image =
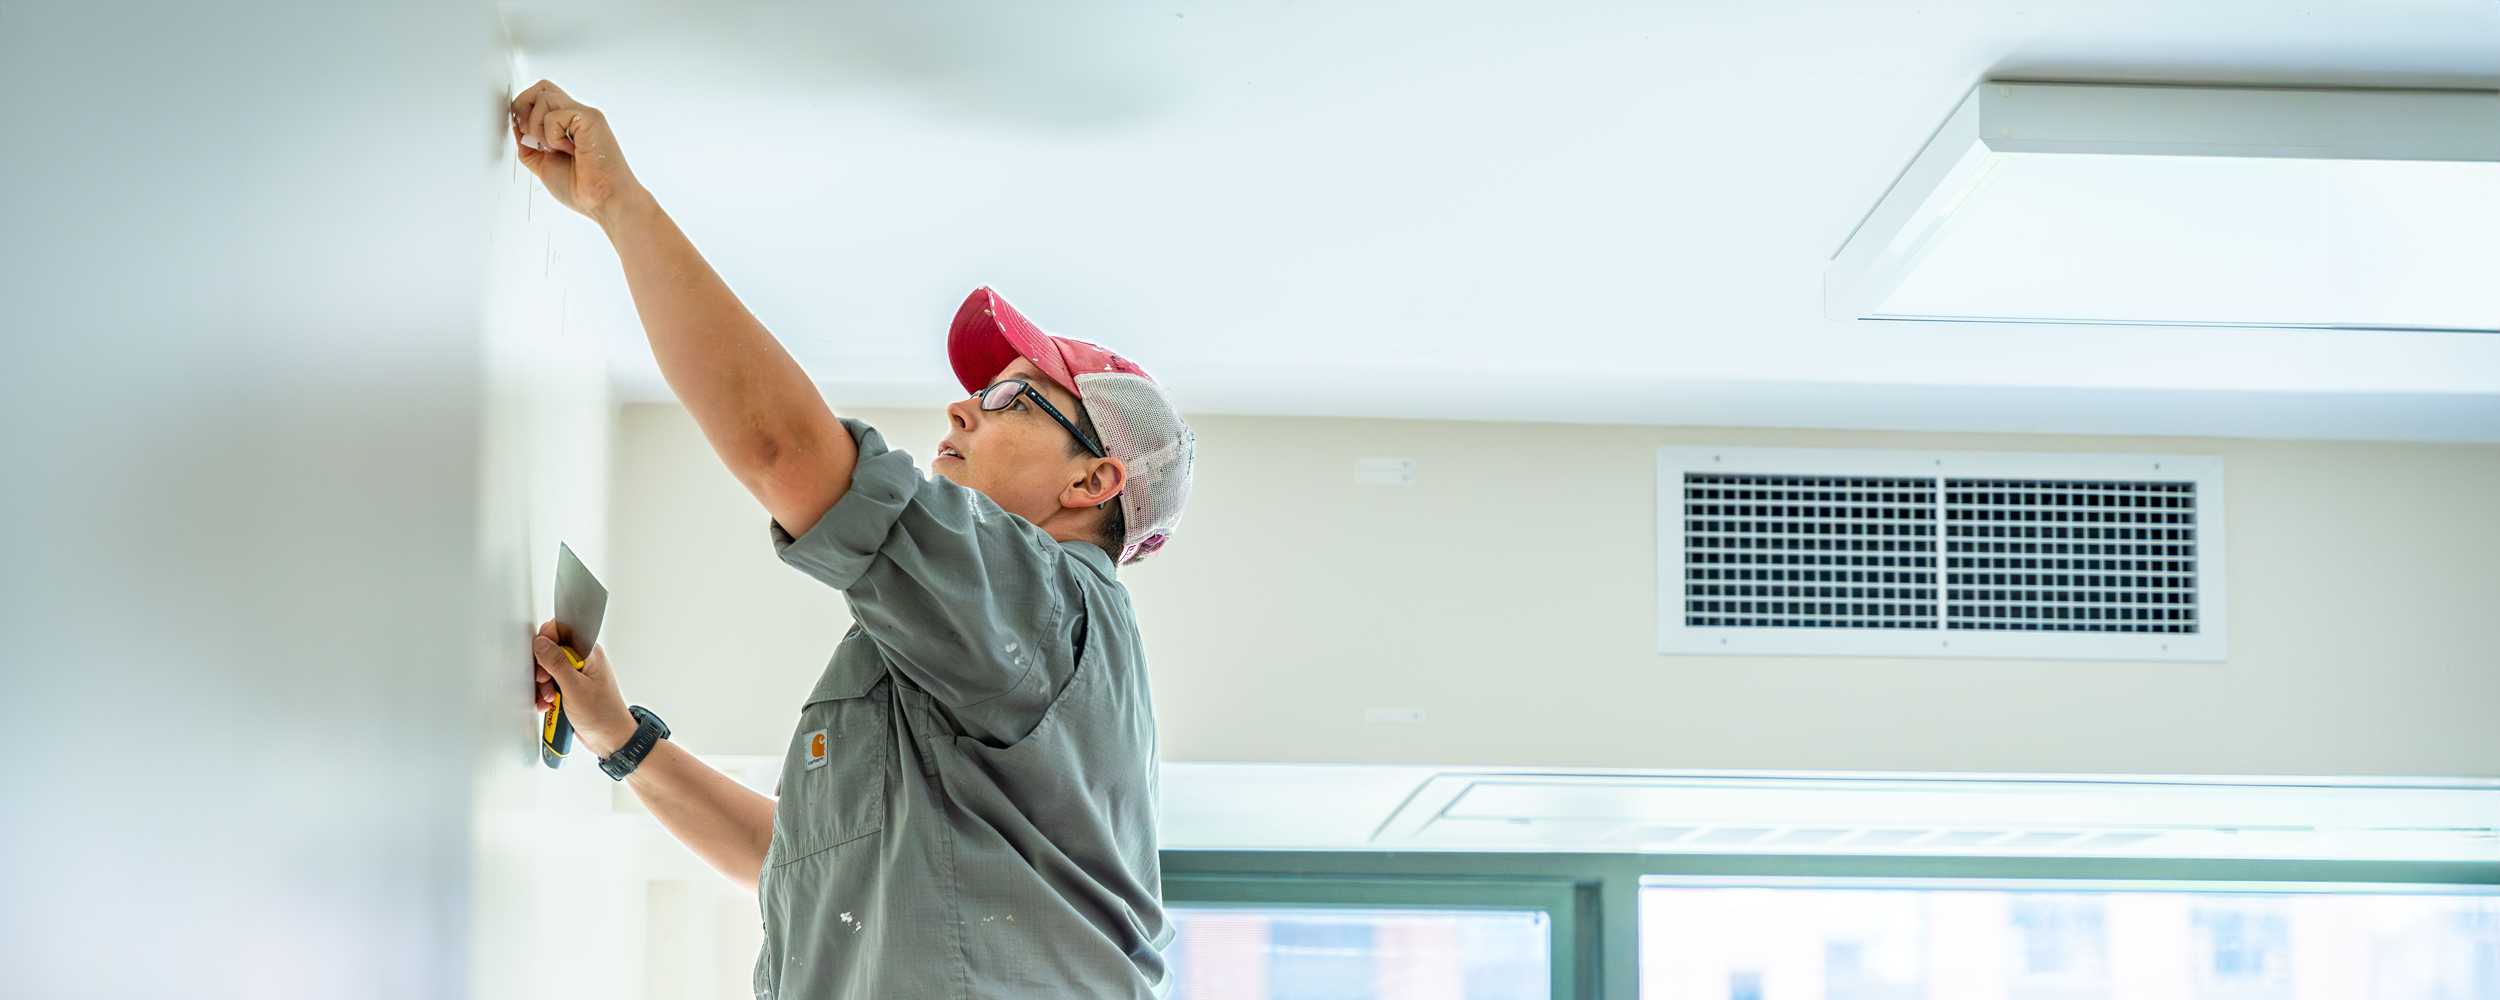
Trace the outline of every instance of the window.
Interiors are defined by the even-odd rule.
[[[1578,891],[1572,882],[1547,879],[1414,878],[1201,874],[1181,872],[1165,876],[1165,899],[1177,933],[1166,953],[1174,967],[1173,1000],[1557,1000],[1577,995]]]
[[[1180,928],[1172,949],[1176,998],[1483,998],[1529,996],[1565,1000],[2403,1000],[2500,1000],[2500,862],[1954,857],[1557,852],[1164,850],[1165,896]],[[1545,979],[1535,985],[1541,925]]]

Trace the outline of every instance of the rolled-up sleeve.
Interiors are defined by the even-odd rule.
[[[1008,701],[1046,703],[1055,685],[1049,679],[1074,665],[1049,662],[1069,655],[1058,638],[1067,623],[1068,557],[1058,542],[1024,519],[1001,509],[986,496],[940,477],[923,477],[907,453],[888,449],[877,431],[861,421],[845,419],[860,452],[849,490],[806,535],[794,539],[776,523],[771,532],[782,561],[845,593],[858,624],[887,654],[887,661],[945,705],[960,709],[1021,693]]]

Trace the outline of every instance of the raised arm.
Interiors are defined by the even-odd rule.
[[[663,375],[729,469],[791,535],[804,535],[848,489],[857,446],[797,362],[746,308],[629,170],[603,115],[542,80],[512,101],[513,127],[521,158],[558,201],[599,223],[621,259],[633,300]]]

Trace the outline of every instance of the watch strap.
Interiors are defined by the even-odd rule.
[[[659,741],[670,736],[670,729],[656,714],[641,706],[629,706],[629,711],[638,723],[636,731],[613,755],[599,760],[599,768],[614,780],[622,781],[634,771]]]

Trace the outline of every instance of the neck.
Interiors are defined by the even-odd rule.
[[[1063,542],[1075,541],[1098,543],[1105,513],[1097,508],[1073,508],[1059,507],[1055,512],[1033,523],[1056,540]]]

